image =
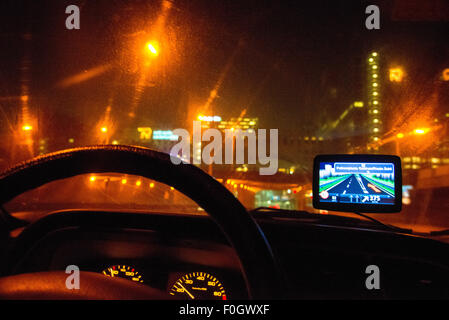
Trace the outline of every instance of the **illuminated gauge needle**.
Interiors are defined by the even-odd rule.
[[[114,274],[112,268],[107,269],[110,271],[111,277],[114,277]]]
[[[183,289],[184,289],[185,292],[189,295],[191,299],[195,299],[195,298],[183,285],[179,282],[177,282],[178,285]]]

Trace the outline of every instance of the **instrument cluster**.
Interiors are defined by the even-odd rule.
[[[175,272],[170,272],[165,275],[161,274],[157,277],[153,272],[147,277],[146,273],[134,265],[128,264],[111,264],[103,267],[101,273],[109,277],[120,277],[138,283],[166,290],[169,295],[182,299],[191,300],[227,300],[229,296],[227,288],[223,283],[222,276],[222,272],[218,271],[214,272],[202,270],[203,271]],[[167,280],[161,282],[161,278]]]

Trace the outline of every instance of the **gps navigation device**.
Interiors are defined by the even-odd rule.
[[[313,204],[314,208],[334,211],[384,213],[400,212],[402,207],[402,174],[400,157],[388,155],[319,155],[314,158],[313,183]]]

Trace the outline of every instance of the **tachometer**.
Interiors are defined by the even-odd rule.
[[[226,292],[223,286],[219,280],[211,274],[204,272],[194,272],[187,274],[177,280],[173,285],[169,293],[171,295],[176,296],[183,297],[187,299],[225,300],[227,299]]]
[[[135,282],[143,282],[142,276],[139,272],[135,270],[135,268],[130,266],[124,265],[113,265],[102,271],[103,274],[107,276],[124,278]]]

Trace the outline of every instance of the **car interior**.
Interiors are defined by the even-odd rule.
[[[54,210],[31,224],[2,212],[3,247],[2,274],[0,281],[0,297],[10,299],[162,299],[178,298],[189,299],[417,299],[448,298],[448,244],[440,241],[388,226],[355,218],[321,215],[304,212],[284,212],[280,216],[277,209],[263,208],[249,213],[222,184],[191,164],[174,165],[166,154],[139,147],[115,146],[100,146],[62,151],[28,161],[4,173],[1,178],[3,203],[26,191],[51,181],[85,173],[111,172],[132,174],[149,178],[175,188],[193,200],[206,211],[209,215],[174,214],[91,210]],[[65,268],[71,265],[79,266],[82,284],[80,290],[67,290]],[[381,289],[369,291],[366,286],[366,267],[376,265],[381,271]],[[186,290],[184,284],[196,289],[199,281],[206,290]]]
[[[291,1],[265,0],[1,0],[0,13],[0,300],[157,300],[147,305],[163,309],[174,301],[182,306],[203,307],[191,301],[205,300],[217,309],[226,303],[263,306],[266,301],[289,301],[296,313],[302,311],[295,300],[449,300],[449,10],[448,0],[317,0]],[[310,304],[316,313],[330,308]]]

